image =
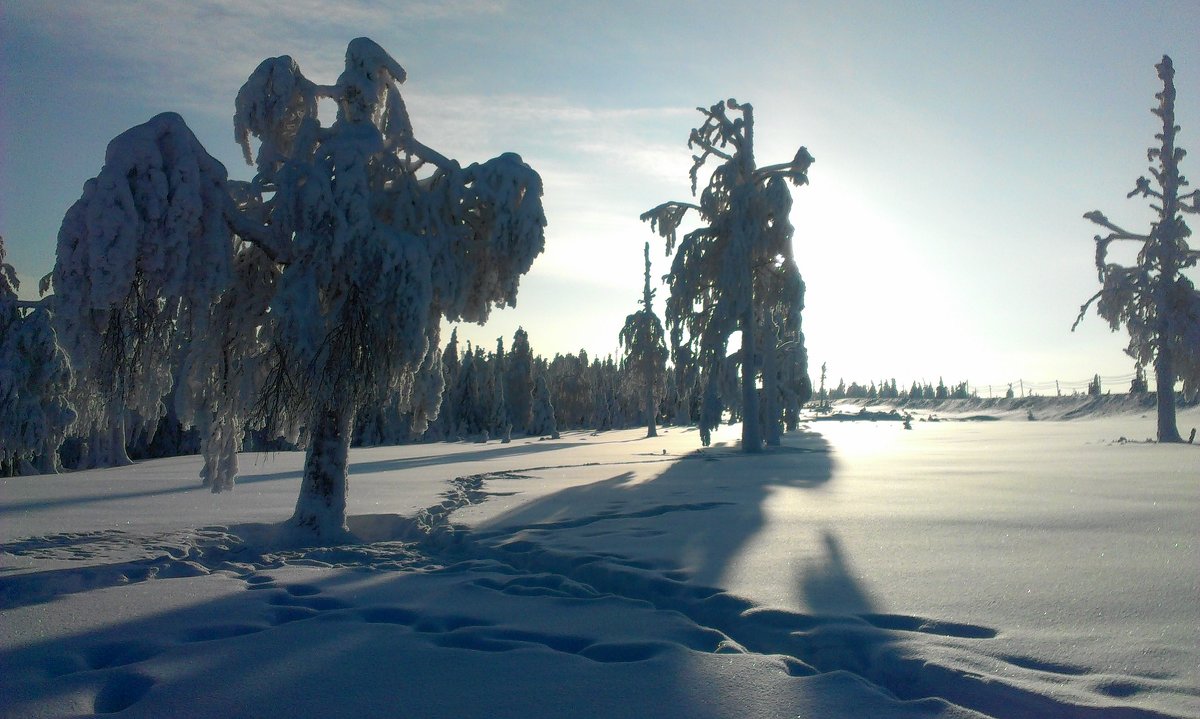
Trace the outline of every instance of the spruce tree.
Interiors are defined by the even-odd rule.
[[[532,405],[534,359],[526,331],[519,327],[514,334],[512,347],[507,356],[507,367],[505,371],[505,395],[509,410],[509,414],[514,431],[521,433],[527,432],[531,421]]]
[[[712,157],[718,163],[697,203],[670,201],[641,214],[666,241],[667,254],[675,253],[668,279],[670,291],[666,312],[667,324],[673,334],[684,329],[701,372],[702,392],[700,427],[702,441],[719,422],[724,408],[743,417],[742,451],[760,452],[763,442],[759,419],[758,380],[761,365],[759,336],[770,316],[766,309],[776,296],[766,289],[768,275],[781,272],[798,276],[792,256],[792,227],[788,218],[792,198],[784,182],[805,185],[813,158],[803,146],[790,162],[758,168],[754,154],[754,118],[752,105],[731,99],[700,110],[705,122],[690,133],[688,146],[697,150],[690,173],[693,196],[697,189],[699,172]],[[733,333],[741,331],[741,348],[735,360],[739,367],[740,401],[722,385],[730,373],[726,365],[728,343]],[[679,239],[677,232],[688,210],[699,214],[703,226]]]
[[[1072,329],[1078,325],[1092,304],[1114,332],[1124,326],[1131,337],[1126,351],[1140,367],[1154,366],[1156,377],[1158,442],[1182,442],[1176,422],[1175,383],[1182,379],[1184,395],[1193,396],[1200,390],[1200,293],[1183,271],[1198,265],[1200,251],[1190,249],[1187,240],[1191,233],[1182,215],[1200,213],[1200,189],[1181,195],[1188,183],[1178,168],[1186,152],[1176,145],[1175,103],[1174,66],[1165,54],[1156,68],[1164,89],[1155,95],[1160,103],[1150,111],[1161,120],[1162,130],[1155,136],[1159,143],[1147,152],[1153,182],[1143,175],[1126,197],[1140,196],[1148,200],[1157,217],[1146,235],[1122,229],[1097,210],[1083,216],[1108,231],[1108,235],[1095,235],[1095,263],[1102,288],[1083,305]],[[1139,247],[1135,265],[1128,266],[1109,260],[1108,251],[1113,242],[1131,242]]]
[[[665,390],[667,351],[662,323],[652,309],[652,302],[655,292],[651,287],[650,280],[651,267],[648,241],[644,247],[644,280],[643,297],[640,302],[642,309],[627,316],[625,323],[619,335],[619,342],[625,349],[624,363],[630,377],[631,388],[642,397],[642,409],[647,427],[647,437],[657,437],[656,422],[659,402]]]

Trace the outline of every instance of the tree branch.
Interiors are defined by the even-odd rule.
[[[1119,240],[1134,240],[1144,242],[1150,240],[1149,236],[1136,234],[1123,229],[1110,222],[1104,214],[1097,210],[1086,213],[1083,217],[1110,230],[1113,234],[1106,238],[1106,241]]]
[[[291,247],[275,233],[267,227],[253,222],[237,209],[231,199],[224,214],[227,224],[238,237],[259,247],[274,262],[285,265],[291,263]]]
[[[1081,307],[1078,315],[1071,328],[1073,333],[1085,317],[1088,310],[1093,303],[1100,298],[1104,291],[1103,288],[1085,302]]]

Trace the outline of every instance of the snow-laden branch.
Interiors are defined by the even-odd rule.
[[[652,230],[656,232],[666,240],[666,252],[668,256],[673,252],[677,239],[677,232],[688,210],[693,210],[700,214],[704,214],[702,208],[695,204],[682,202],[667,201],[638,216],[642,222],[650,222]]]
[[[230,229],[241,239],[256,245],[275,263],[287,265],[291,260],[292,248],[287,239],[270,227],[259,224],[238,209],[232,199],[227,200],[224,217]]]
[[[1109,242],[1119,240],[1129,240],[1142,242],[1146,242],[1150,240],[1150,235],[1142,235],[1125,230],[1109,221],[1107,217],[1100,211],[1095,210],[1084,214],[1083,218],[1087,219],[1110,230],[1112,234],[1105,238],[1105,242]],[[1100,241],[1098,235],[1096,240]]]
[[[800,186],[808,183],[807,172],[815,160],[805,146],[801,146],[791,162],[777,164],[759,168],[754,173],[756,182],[765,182],[774,177],[782,176],[796,186]]]

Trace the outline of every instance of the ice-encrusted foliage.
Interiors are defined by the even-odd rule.
[[[171,391],[188,342],[208,336],[208,311],[232,280],[233,238],[226,216],[232,210],[225,168],[207,153],[179,115],[166,112],[117,136],[108,146],[105,163],[99,174],[85,184],[82,197],[67,211],[59,232],[56,263],[52,274],[54,326],[76,372],[76,401],[85,434],[93,437],[92,462],[106,464],[125,462],[123,427],[127,412],[152,421],[161,415],[163,398]]]
[[[666,241],[667,253],[676,253],[667,280],[670,292],[665,315],[674,347],[687,343],[701,373],[701,434],[703,438],[720,421],[722,408],[739,409],[743,417],[743,450],[753,452],[761,448],[756,380],[762,365],[757,351],[770,299],[764,287],[764,275],[796,272],[791,246],[790,195],[784,181],[805,185],[813,158],[803,146],[790,162],[759,168],[754,160],[753,107],[732,99],[699,109],[706,121],[689,136],[689,147],[696,151],[690,173],[693,195],[697,191],[700,171],[712,160],[717,163],[697,203],[667,202],[641,215]],[[729,338],[740,330],[742,345],[736,360],[740,365],[741,400],[719,386],[727,362]],[[701,226],[679,238],[678,231],[690,209],[699,215]]]
[[[71,367],[65,353],[59,348],[47,308],[43,305],[28,311],[20,307],[17,293],[19,285],[14,268],[5,262],[4,240],[0,236],[0,408],[0,476],[54,472],[59,469],[58,449],[76,415],[68,400],[72,379]]]
[[[397,86],[405,80],[404,69],[374,42],[362,37],[349,43],[344,71],[333,86],[310,83],[289,57],[264,61],[238,93],[235,132],[246,148],[252,136],[261,142],[253,191],[263,193],[247,206],[257,225],[287,241],[274,250],[283,265],[270,306],[271,337],[264,357],[266,377],[255,419],[277,429],[304,423],[310,434],[310,459],[294,521],[324,537],[344,532],[345,452],[334,446],[349,439],[349,420],[358,406],[386,400],[411,421],[413,431],[422,431],[439,410],[444,383],[437,349],[440,319],[484,321],[493,306],[514,306],[520,277],[543,249],[545,220],[541,205],[541,181],[537,174],[512,153],[464,168],[417,141]],[[339,107],[335,122],[324,128],[316,119],[316,98],[333,98]]]
[[[1135,359],[1139,368],[1153,364],[1157,376],[1158,440],[1164,442],[1180,442],[1175,415],[1175,383],[1182,379],[1184,395],[1193,396],[1200,390],[1200,294],[1184,271],[1197,265],[1200,252],[1190,248],[1186,239],[1192,234],[1182,215],[1200,213],[1200,190],[1181,193],[1188,184],[1178,167],[1187,152],[1174,144],[1176,139],[1174,70],[1172,60],[1165,54],[1156,68],[1164,89],[1155,95],[1160,104],[1151,110],[1162,121],[1162,131],[1155,136],[1159,144],[1148,149],[1152,180],[1142,176],[1126,197],[1140,196],[1149,199],[1157,217],[1148,234],[1138,234],[1119,227],[1098,210],[1084,214],[1085,218],[1109,231],[1107,235],[1096,235],[1095,263],[1102,288],[1081,307],[1076,327],[1093,304],[1114,331],[1124,326],[1131,336],[1126,352]],[[1133,242],[1140,246],[1135,264],[1130,267],[1110,260],[1108,254],[1113,242]]]
[[[387,52],[366,37],[348,43],[344,71],[332,86],[313,83],[288,56],[266,59],[250,75],[235,101],[234,137],[258,172],[250,183],[230,182],[177,115],[163,114],[113,140],[103,169],[64,218],[54,276],[56,318],[66,347],[86,373],[81,383],[96,397],[84,414],[94,425],[118,426],[126,411],[151,421],[159,416],[162,398],[171,393],[180,420],[201,428],[205,483],[217,492],[233,487],[240,438],[247,427],[308,442],[308,458],[294,522],[327,540],[345,536],[346,457],[357,408],[386,403],[419,433],[436,414],[444,391],[437,338],[442,318],[483,322],[493,306],[515,306],[519,279],[544,247],[541,177],[512,152],[465,168],[417,141],[398,87],[406,72]],[[326,127],[318,117],[319,99],[333,99],[338,115]]]
[[[625,349],[624,362],[633,391],[642,394],[648,437],[657,436],[656,425],[658,405],[665,391],[667,351],[663,326],[652,306],[652,302],[655,292],[650,285],[650,271],[649,242],[644,246],[644,286],[641,310],[628,315],[619,336],[619,342]]]
[[[293,154],[293,147],[302,127],[312,128],[310,123],[316,115],[317,87],[303,76],[294,60],[289,55],[264,60],[250,76],[239,92],[235,102],[234,131],[235,139],[242,148],[247,164],[257,161],[252,154],[250,136],[254,135],[260,142],[257,159],[260,171],[271,171]]]

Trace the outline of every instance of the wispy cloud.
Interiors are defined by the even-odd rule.
[[[155,0],[149,2],[55,3],[17,1],[6,5],[6,21],[19,24],[27,36],[40,37],[45,46],[77,61],[71,69],[76,87],[100,83],[113,94],[155,100],[165,106],[211,112],[215,104],[224,107],[231,88],[234,92],[263,58],[290,53],[301,63],[305,73],[321,81],[331,81],[341,71],[345,42],[356,36],[382,31],[394,34],[426,22],[501,13],[506,6],[505,0],[414,0],[400,3],[367,1],[333,3],[314,0],[248,3],[237,0],[201,0],[194,2]]]

